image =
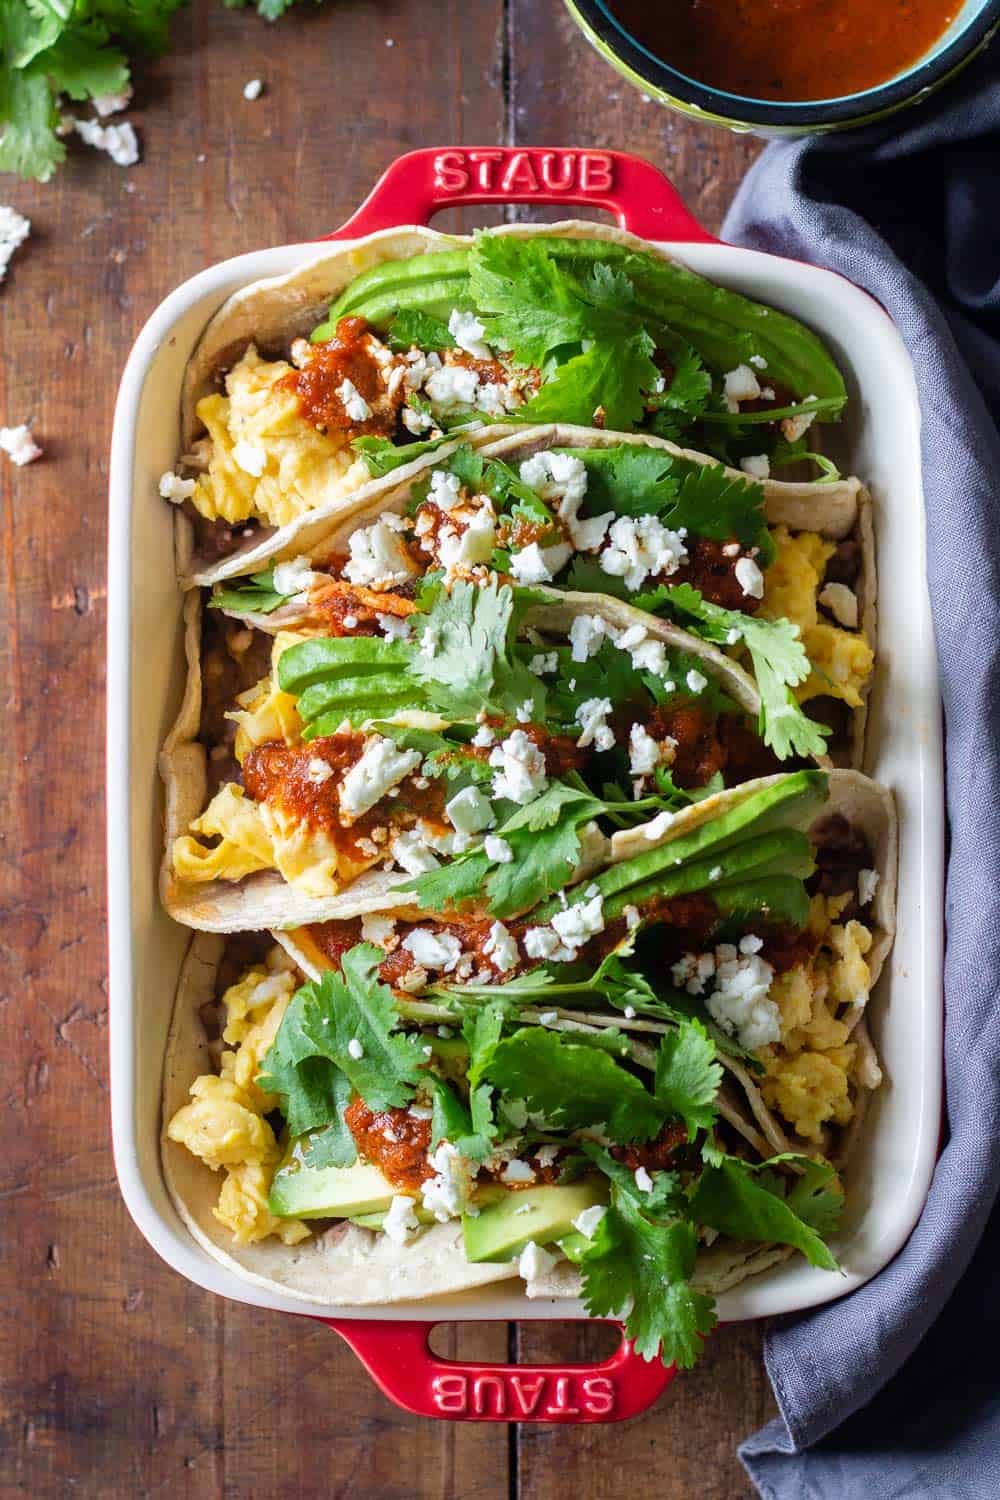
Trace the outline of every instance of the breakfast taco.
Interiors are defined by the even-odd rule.
[[[209,324],[188,365],[182,409],[182,456],[160,482],[160,493],[178,506],[178,568],[185,581],[207,582],[247,570],[290,546],[307,552],[325,521],[371,493],[371,485],[396,466],[411,465],[455,436],[511,422],[561,421],[688,440],[701,451],[761,475],[807,456],[813,423],[837,418],[846,400],[843,378],[820,340],[797,320],[702,279],[645,242],[607,225],[571,222],[553,226],[513,225],[460,238],[421,229],[387,231],[324,253],[288,275],[255,284],[231,296]],[[820,454],[812,457],[825,472],[836,471]]]
[[[418,906],[266,937],[196,935],[181,981],[167,1049],[163,1098],[163,1157],[168,1188],[198,1242],[242,1275],[316,1304],[412,1301],[520,1276],[533,1296],[580,1295],[591,1314],[623,1317],[641,1355],[690,1365],[714,1322],[712,1296],[794,1252],[829,1270],[844,1192],[839,1173],[863,1097],[881,1081],[863,1018],[892,939],[896,820],[889,792],[854,772],[796,771],[728,791],[630,832],[587,882],[505,920],[489,888],[430,912]]]
[[[744,664],[760,692],[762,736],[778,755],[828,753],[835,763],[860,765],[875,643],[875,556],[869,495],[856,479],[827,484],[760,484],[749,476],[686,455],[659,440],[555,425],[511,432],[496,442],[453,446],[335,523],[311,552],[216,586],[211,605],[270,631],[309,624],[337,633],[346,619],[374,621],[427,577],[481,581],[506,577],[520,586],[619,599],[639,627],[663,619]]]
[[[548,593],[500,582],[436,575],[408,594],[373,593],[367,606],[328,625],[304,617],[271,635],[215,609],[200,615],[196,593],[187,602],[188,685],[180,715],[161,753],[161,771],[167,787],[167,833],[162,889],[168,911],[189,925],[220,931],[291,927],[406,904],[416,881],[444,889],[501,870],[511,912],[585,877],[606,855],[609,834],[683,809],[723,789],[811,761],[824,740],[785,687],[781,739],[770,738],[757,684],[718,646],[609,596]]]

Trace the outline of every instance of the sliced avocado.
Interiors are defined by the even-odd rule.
[[[574,1264],[579,1264],[582,1259],[584,1253],[591,1243],[590,1238],[576,1230],[556,1241],[558,1247],[565,1257]]]
[[[276,1173],[268,1198],[269,1209],[276,1216],[302,1218],[344,1218],[388,1211],[395,1191],[392,1185],[377,1167],[359,1162],[350,1167],[309,1168],[290,1156]]]
[[[361,1227],[377,1230],[381,1230],[386,1216],[385,1212],[376,1212],[351,1216],[351,1222]],[[417,1219],[421,1224],[429,1224],[435,1222],[434,1215],[421,1207],[414,1205],[414,1212]]]
[[[747,923],[763,913],[770,923],[800,929],[807,925],[809,914],[809,895],[802,881],[787,875],[769,875],[762,879],[754,878],[745,882],[735,881],[721,885],[713,891],[713,898],[718,909],[726,918],[725,926],[745,932]]]
[[[568,1185],[542,1185],[532,1188],[511,1190],[498,1185],[483,1190],[476,1200],[480,1210],[475,1217],[467,1214],[462,1218],[466,1259],[470,1262],[501,1262],[513,1260],[531,1240],[540,1245],[569,1236],[573,1231],[573,1220],[587,1208],[608,1203],[606,1187],[598,1178],[585,1178]]]
[[[402,308],[414,308],[439,316],[446,322],[453,308],[468,297],[469,276],[468,272],[469,250],[459,250],[411,257],[405,260],[384,262],[358,277],[349,285],[330,309],[327,320],[313,331],[310,341],[317,342],[333,337],[340,318],[348,315],[363,316],[376,328],[385,324]]]

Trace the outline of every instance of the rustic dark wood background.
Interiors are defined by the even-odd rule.
[[[0,197],[30,216],[34,231],[0,291],[0,425],[32,419],[46,458],[20,471],[2,462],[4,739],[0,858],[0,1092],[6,1116],[0,1174],[0,1495],[124,1497],[364,1496],[548,1500],[633,1494],[723,1500],[751,1492],[735,1457],[735,1442],[772,1413],[756,1326],[724,1328],[713,1336],[699,1369],[679,1379],[658,1408],[620,1427],[562,1429],[451,1425],[410,1419],[388,1403],[333,1334],[308,1321],[227,1304],[191,1286],[161,1264],[132,1225],[117,1191],[109,1144],[102,778],[107,459],[114,392],[130,344],[152,308],[184,277],[232,253],[325,233],[347,217],[394,155],[420,145],[508,142],[627,147],[666,169],[704,224],[715,230],[757,143],[682,120],[645,100],[590,51],[557,0],[331,0],[318,9],[304,3],[275,27],[214,0],[198,0],[177,19],[171,56],[139,73],[133,118],[142,133],[143,162],[126,171],[76,141],[55,182],[39,188],[0,178]],[[494,1326],[440,1334],[443,1352],[504,1358],[510,1338],[525,1359],[577,1357],[606,1349],[608,1330]],[[261,76],[266,93],[247,103],[243,84]]]

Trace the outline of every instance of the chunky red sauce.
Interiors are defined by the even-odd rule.
[[[647,1171],[670,1170],[674,1165],[677,1150],[688,1142],[688,1129],[681,1121],[666,1124],[657,1136],[647,1142],[612,1147],[610,1154],[632,1170],[644,1167]]]
[[[610,9],[641,45],[683,73],[703,83],[747,97],[799,101],[828,99],[877,86],[920,59],[943,33],[960,8],[959,0],[668,0],[611,0]]]
[[[309,611],[321,617],[325,630],[332,636],[382,634],[377,619],[378,615],[391,615],[401,619],[405,618],[417,608],[413,601],[397,593],[382,592],[331,577],[328,581],[313,587],[309,594]]]
[[[302,416],[313,425],[325,431],[341,430],[370,435],[390,435],[395,431],[397,411],[406,396],[402,382],[390,398],[379,364],[372,353],[372,338],[364,318],[346,317],[338,321],[335,339],[317,345],[304,368],[291,371],[278,382],[278,386],[295,391]],[[345,379],[349,381],[370,408],[370,416],[360,422],[349,415],[341,392]]]
[[[686,582],[699,590],[705,599],[724,608],[745,613],[753,613],[759,606],[761,601],[746,594],[736,575],[735,569],[743,550],[735,543],[729,553],[725,549],[732,544],[701,537],[686,540],[688,558],[667,580],[671,586]]]
[[[427,1159],[431,1134],[430,1120],[415,1119],[405,1108],[391,1108],[374,1114],[357,1095],[344,1111],[344,1119],[355,1141],[359,1154],[370,1163],[378,1167],[395,1188],[405,1194],[416,1195],[424,1182],[435,1174]]]

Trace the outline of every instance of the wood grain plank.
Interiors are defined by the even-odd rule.
[[[118,1193],[109,1148],[101,710],[104,669],[107,450],[116,384],[131,342],[153,307],[179,282],[211,261],[262,245],[322,235],[348,216],[395,154],[414,145],[502,137],[501,0],[441,0],[432,17],[421,0],[333,0],[319,9],[305,3],[276,28],[214,0],[198,0],[177,18],[171,56],[141,73],[131,114],[142,137],[143,161],[127,172],[73,140],[67,167],[46,187],[3,179],[0,197],[31,217],[34,231],[0,290],[0,424],[33,420],[46,458],[23,471],[0,459],[0,617],[6,744],[0,763],[0,1090],[7,1130],[0,1180],[0,1296],[4,1335],[0,1366],[0,1492],[91,1496],[337,1494],[506,1497],[508,1439],[503,1429],[422,1424],[392,1409],[341,1342],[316,1324],[224,1304],[163,1267],[132,1225]],[[503,1357],[507,1338],[502,1326],[448,1335],[468,1357]],[[262,98],[246,102],[242,85],[255,76],[266,82]]]

